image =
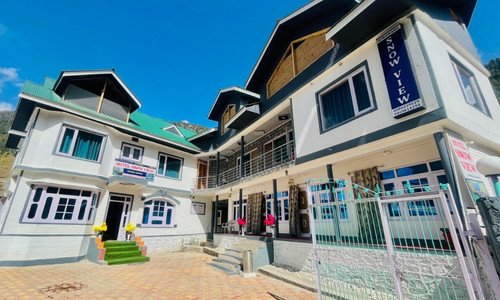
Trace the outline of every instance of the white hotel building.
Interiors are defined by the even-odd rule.
[[[18,150],[9,185],[9,197],[0,214],[0,265],[24,265],[75,261],[86,257],[93,226],[107,220],[109,229],[105,239],[123,239],[125,225],[129,222],[139,225],[135,233],[141,236],[150,251],[177,250],[185,243],[212,239],[241,215],[253,223],[247,230],[258,235],[272,232],[262,224],[263,217],[269,213],[277,215],[275,238],[308,238],[310,212],[301,198],[307,178],[346,179],[374,189],[378,186],[384,191],[398,190],[408,183],[415,188],[449,182],[461,215],[468,209],[475,209],[473,198],[479,195],[495,195],[493,182],[473,169],[465,172],[451,144],[466,146],[472,165],[482,156],[500,156],[500,107],[467,29],[476,0],[452,1],[326,0],[312,2],[278,22],[244,87],[229,87],[220,91],[210,110],[209,119],[218,122],[217,127],[199,134],[140,113],[141,103],[113,71],[63,71],[56,80],[48,78],[41,84],[28,82],[23,86],[7,146]],[[338,220],[338,239],[356,238],[359,234],[357,209],[348,205],[336,204],[334,210],[329,202],[343,200],[325,197],[325,208],[315,214],[327,224]],[[394,222],[411,222],[411,215],[435,213],[419,203],[396,209]],[[431,239],[444,238],[436,233]]]

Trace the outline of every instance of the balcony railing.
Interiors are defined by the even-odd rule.
[[[244,162],[241,167],[239,165],[233,168],[227,170],[219,174],[219,183],[216,182],[216,176],[214,175],[206,177],[198,177],[194,188],[200,190],[218,187],[223,187],[230,184],[250,177],[250,176],[259,174],[265,171],[283,166],[295,160],[295,153],[294,142],[290,141],[263,154]]]

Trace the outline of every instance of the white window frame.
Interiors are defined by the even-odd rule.
[[[160,198],[151,199],[147,200],[144,204],[143,215],[141,221],[141,227],[146,227],[171,228],[175,227],[175,223],[176,205],[170,201],[166,199]],[[155,205],[156,207],[156,202],[164,203],[164,210],[162,216],[153,216]],[[153,224],[152,222],[157,220],[166,221],[166,217],[170,209],[171,213],[171,219],[169,224],[164,223],[160,224]],[[145,209],[147,206],[149,209],[148,223],[146,224],[143,223],[144,219]],[[151,201],[151,204],[146,204],[146,203]]]
[[[158,160],[156,174],[161,177],[177,180],[182,180],[182,172],[184,163],[184,159],[180,157],[168,154],[161,152],[159,152],[158,156]],[[177,177],[173,177],[166,175],[166,171],[167,163],[169,158],[180,160],[181,164],[180,163],[179,176]],[[164,169],[163,167],[164,173],[159,173],[160,167],[160,160],[161,156],[165,156]]]
[[[319,116],[321,124],[321,132],[325,132],[342,125],[358,117],[375,109],[375,104],[374,97],[372,93],[371,81],[368,75],[368,71],[366,65],[364,65],[350,72],[342,77],[336,82],[327,88],[318,93],[318,101],[317,101],[319,108]],[[351,95],[351,101],[353,105],[354,112],[354,116],[330,127],[326,127],[324,115],[323,103],[322,96],[326,94],[341,85],[347,81],[348,82]],[[352,78],[361,73],[363,73],[365,78],[366,86],[370,102],[370,106],[360,111],[358,107],[358,103],[356,95]]]
[[[421,173],[398,177],[396,171],[396,169],[407,167],[407,166],[402,166],[386,170],[382,170],[379,172],[390,171],[390,170],[394,171],[395,178],[388,179],[379,181],[382,189],[382,198],[386,197],[385,196],[384,184],[390,183],[394,184],[394,190],[405,190],[405,185],[408,180],[426,178],[429,186],[433,186],[435,187],[439,185],[438,176],[445,175],[444,170],[440,170],[432,171],[430,163],[435,161],[435,160],[424,162],[427,166],[428,171]],[[442,217],[440,213],[439,204],[436,199],[432,199],[436,208],[436,215],[419,215],[413,216],[410,214],[410,210],[407,203],[398,202],[401,216],[391,216],[388,214],[389,221],[396,221],[413,220],[418,219],[424,217],[437,220],[442,219]],[[415,163],[408,166],[420,165],[424,163]],[[444,190],[445,194],[448,192]]]
[[[467,104],[484,114],[489,116],[489,111],[485,102],[480,92],[474,73],[470,71],[462,65],[453,59],[451,61],[459,84],[465,101]],[[461,71],[468,79],[471,87],[471,91],[475,99],[474,99],[478,104],[479,108],[472,104],[471,105],[466,89],[462,81]]]
[[[135,162],[140,164],[142,161],[143,156],[144,152],[144,148],[143,147],[127,143],[123,142],[122,145],[121,149],[120,158],[127,161]],[[133,156],[133,151],[135,150],[139,150],[140,152],[140,154],[138,159],[134,159]],[[130,148],[129,157],[124,156],[124,151],[125,147],[126,147]]]
[[[51,185],[33,185],[30,194],[29,199],[26,204],[25,210],[23,214],[22,223],[33,223],[56,224],[73,224],[78,225],[93,224],[97,208],[99,195],[97,192],[90,189],[84,189]],[[61,198],[71,199],[75,199],[75,204],[71,219],[64,219],[64,215],[62,219],[55,219],[56,214],[58,213],[57,209]],[[80,190],[80,196],[60,194],[60,189]],[[46,218],[42,218],[42,217],[47,199],[51,197],[52,199],[49,212]],[[78,218],[82,204],[84,200],[87,200],[82,220],[78,220]],[[30,211],[33,205],[37,205],[35,215],[31,218],[29,218]],[[42,190],[40,197],[37,201],[34,201],[38,189]],[[57,188],[57,193],[48,193],[46,189],[51,188]],[[90,192],[90,196],[81,196],[83,191]],[[64,211],[64,214],[66,212],[68,206],[66,203]]]
[[[63,124],[61,128],[60,135],[56,146],[55,153],[58,155],[86,161],[91,162],[101,162],[105,146],[106,140],[106,135],[104,134],[89,130],[65,124]],[[98,158],[97,160],[93,160],[77,157],[72,154],[75,146],[78,134],[80,131],[87,132],[87,133],[102,137],[102,141],[100,146]],[[63,140],[66,129],[71,129],[75,131],[68,153],[60,152],[60,148]]]

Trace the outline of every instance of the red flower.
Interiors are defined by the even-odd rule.
[[[247,223],[244,219],[240,218],[239,219],[238,217],[237,222],[240,226],[246,226],[247,224]]]
[[[266,226],[272,226],[270,227],[274,226],[275,222],[275,217],[271,214],[272,215],[268,215],[264,222]]]

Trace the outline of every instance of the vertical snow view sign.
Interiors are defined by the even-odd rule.
[[[393,115],[396,118],[400,118],[409,114],[425,109],[424,103],[420,96],[409,58],[404,39],[404,33],[401,25],[397,25],[377,40],[379,53],[383,68],[387,87],[389,93]]]

